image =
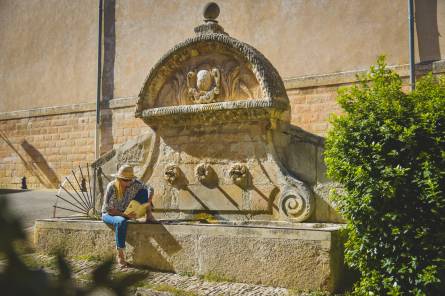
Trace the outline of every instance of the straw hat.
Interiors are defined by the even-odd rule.
[[[112,175],[114,177],[121,179],[125,179],[130,180],[135,178],[133,167],[129,165],[122,165],[119,169],[117,173]]]

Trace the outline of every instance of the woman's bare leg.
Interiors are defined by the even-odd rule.
[[[128,265],[125,258],[125,253],[124,248],[120,248],[116,249],[118,250],[117,260],[119,265],[123,266],[127,266]]]
[[[150,202],[147,208],[146,215],[146,222],[150,222],[155,221],[155,219],[152,213],[152,206],[151,202]]]

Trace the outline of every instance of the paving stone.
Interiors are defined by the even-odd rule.
[[[189,276],[170,273],[152,271],[143,269],[131,268],[120,269],[119,267],[115,266],[112,273],[133,272],[142,272],[147,273],[147,278],[138,285],[143,286],[134,289],[131,295],[146,296],[162,296],[181,295],[181,291],[185,294],[204,296],[218,296],[222,295],[226,296],[258,296],[262,295],[273,296],[279,296],[294,295],[287,289],[283,288],[230,282],[212,282],[206,281],[196,276]],[[78,260],[69,260],[75,278],[84,278],[92,272],[99,263],[98,261]],[[57,272],[47,267],[53,258],[48,256],[34,254],[26,256],[33,256],[37,262],[41,263],[45,270],[51,273]],[[157,291],[156,286],[165,288],[166,284],[173,292],[165,291]],[[0,261],[0,271],[5,262],[6,261]]]
[[[173,295],[173,293],[157,291],[151,289],[139,288],[138,288],[135,293],[135,296],[169,296]]]

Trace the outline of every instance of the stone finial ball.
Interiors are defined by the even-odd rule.
[[[197,86],[200,91],[209,91],[212,85],[212,76],[210,72],[206,70],[200,70],[197,74]]]
[[[218,5],[214,2],[210,2],[206,4],[203,11],[204,18],[207,20],[214,20],[219,16],[220,10]]]

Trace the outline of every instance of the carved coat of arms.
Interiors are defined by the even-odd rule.
[[[207,70],[201,70],[197,72],[192,71],[187,74],[187,80],[188,94],[192,101],[197,104],[203,104],[215,102],[217,97],[220,93],[220,82],[221,78],[219,69],[213,68],[211,71]]]

